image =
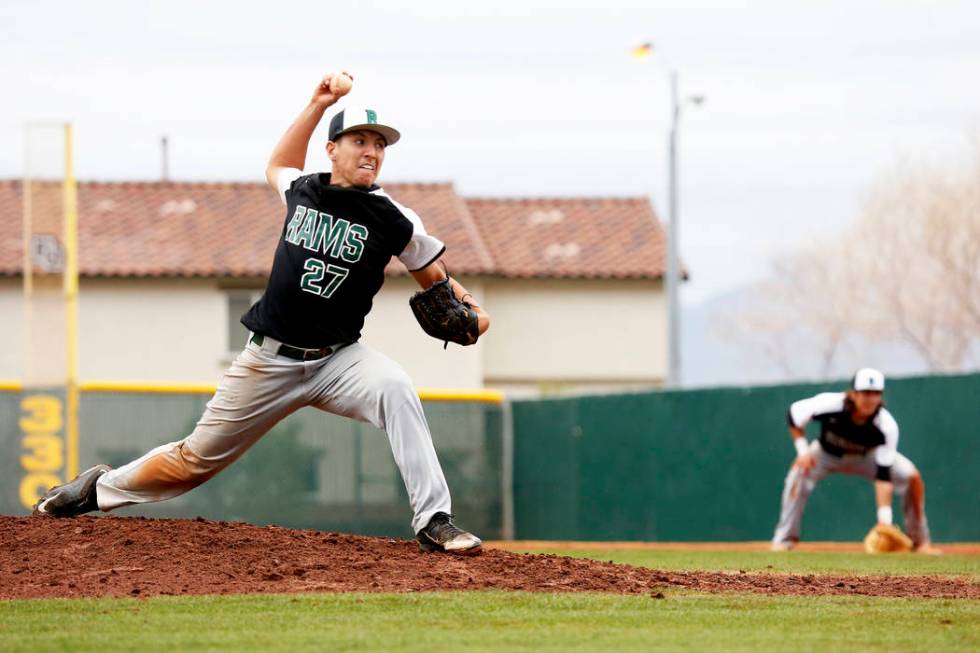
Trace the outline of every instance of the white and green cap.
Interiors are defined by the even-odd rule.
[[[381,134],[385,139],[388,146],[392,145],[400,139],[400,132],[394,128],[384,124],[380,121],[376,110],[364,107],[348,106],[335,115],[330,122],[328,134],[329,141],[334,141],[342,135],[351,131],[360,130],[370,130]]]
[[[885,380],[883,373],[873,368],[862,368],[857,371],[852,380],[852,389],[856,391],[873,391],[884,392]]]

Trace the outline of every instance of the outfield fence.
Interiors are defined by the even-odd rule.
[[[420,391],[420,395],[461,522],[488,539],[659,541],[753,541],[769,539],[777,517],[783,480],[794,455],[784,417],[790,402],[822,391],[843,389],[844,380],[832,383],[693,390],[509,401],[496,392]],[[203,486],[170,502],[122,509],[119,514],[208,518],[381,535],[410,536],[407,496],[384,433],[368,425],[307,408],[285,419],[241,459]],[[926,482],[927,513],[935,541],[980,541],[980,374],[890,379],[886,399],[902,430],[899,448],[921,471]],[[88,382],[81,384],[79,458],[81,469],[101,461],[118,466],[162,443],[178,440],[191,431],[215,387],[204,385],[155,385]],[[64,390],[24,389],[14,382],[0,383],[0,514],[27,514],[33,493],[66,470],[63,425],[50,417]],[[859,541],[875,518],[873,488],[865,479],[837,475],[819,483],[802,522],[806,540]]]
[[[777,518],[784,478],[795,455],[789,438],[785,414],[792,401],[824,391],[841,391],[846,380],[830,383],[686,390],[514,402],[514,489],[517,539],[539,540],[737,541],[770,539]],[[885,401],[900,425],[899,451],[912,460],[925,478],[927,513],[934,540],[980,542],[980,374],[890,379]],[[860,541],[876,519],[872,484],[862,478],[834,475],[820,482],[810,499],[801,528],[806,540]],[[816,437],[816,424],[809,425],[808,437]],[[896,518],[901,521],[901,509],[896,501]]]

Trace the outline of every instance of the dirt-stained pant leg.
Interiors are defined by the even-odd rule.
[[[876,476],[877,467],[873,452],[863,456],[851,456],[835,457],[823,451],[817,440],[810,444],[810,452],[816,456],[816,467],[805,476],[797,468],[791,468],[787,476],[783,494],[780,518],[772,540],[774,544],[796,543],[799,539],[800,525],[806,502],[816,483],[830,473],[840,473],[858,475],[873,481]],[[899,453],[892,468],[892,478],[895,494],[902,498],[903,512],[906,530],[916,546],[930,541],[930,537],[921,492],[916,492],[915,484],[921,482],[915,467],[906,457]]]
[[[416,533],[426,526],[436,512],[452,513],[449,489],[435,451],[420,400],[411,379],[396,362],[363,344],[355,343],[338,351],[316,372],[310,383],[310,404],[325,411],[370,423],[386,432],[396,464],[400,471],[413,511],[412,527]]]
[[[105,511],[132,504],[160,501],[178,496],[205,482],[233,462],[283,418],[305,404],[305,397],[302,385],[305,364],[277,357],[250,343],[231,365],[192,433],[182,440],[157,447],[140,458],[101,477],[96,485],[99,508]]]
[[[925,512],[925,493],[924,482],[917,470],[909,477],[907,490],[902,497],[903,501],[903,514],[907,532],[916,547],[931,544],[931,537]]]
[[[816,458],[816,465],[805,473],[795,466],[791,466],[785,480],[782,496],[780,516],[775,531],[772,542],[777,545],[788,544],[792,545],[799,541],[801,520],[807,501],[817,482],[836,469],[836,465],[839,460],[823,451],[817,440],[810,443],[809,452]]]

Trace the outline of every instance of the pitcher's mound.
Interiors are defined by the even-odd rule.
[[[961,579],[937,577],[865,577],[706,572],[669,572],[582,559],[491,550],[471,557],[421,553],[414,541],[209,521],[107,517],[66,519],[0,516],[0,599],[56,597],[317,592],[401,592],[474,590],[487,589],[555,592],[582,591],[660,596],[668,588],[781,594],[849,594],[914,597],[980,598],[980,586]]]

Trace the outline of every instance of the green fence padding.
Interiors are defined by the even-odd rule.
[[[795,454],[788,435],[785,414],[791,401],[825,391],[845,389],[847,381],[833,383],[675,391],[514,402],[515,459],[514,464],[515,536],[519,539],[709,541],[765,540],[771,538],[778,514],[783,481]],[[980,541],[980,443],[980,374],[889,379],[885,401],[902,429],[898,449],[918,466],[926,482],[926,506],[934,541]],[[861,539],[876,519],[872,484],[861,478],[832,475],[819,484],[811,497],[803,522],[803,539],[852,541]],[[811,424],[807,436],[816,437],[816,424]]]
[[[21,394],[13,392],[0,392],[0,514],[10,515],[26,512],[20,505],[19,496],[19,484],[23,474],[20,461],[21,449],[21,435],[18,423],[20,415],[20,406]]]
[[[173,500],[119,509],[113,514],[161,517],[196,517],[387,536],[412,537],[411,513],[403,483],[395,465],[385,433],[371,426],[306,407],[284,420],[235,463],[207,483]],[[453,496],[453,508],[461,524],[487,538],[500,538],[502,525],[502,409],[497,405],[472,402],[432,402],[423,403],[436,448]],[[208,396],[85,392],[80,401],[80,470],[101,462],[119,466],[164,443],[179,440],[192,431],[206,403]],[[17,485],[24,475],[18,455],[21,435],[18,428],[20,393],[0,393],[0,474],[0,513],[25,515],[28,511],[19,501]]]

